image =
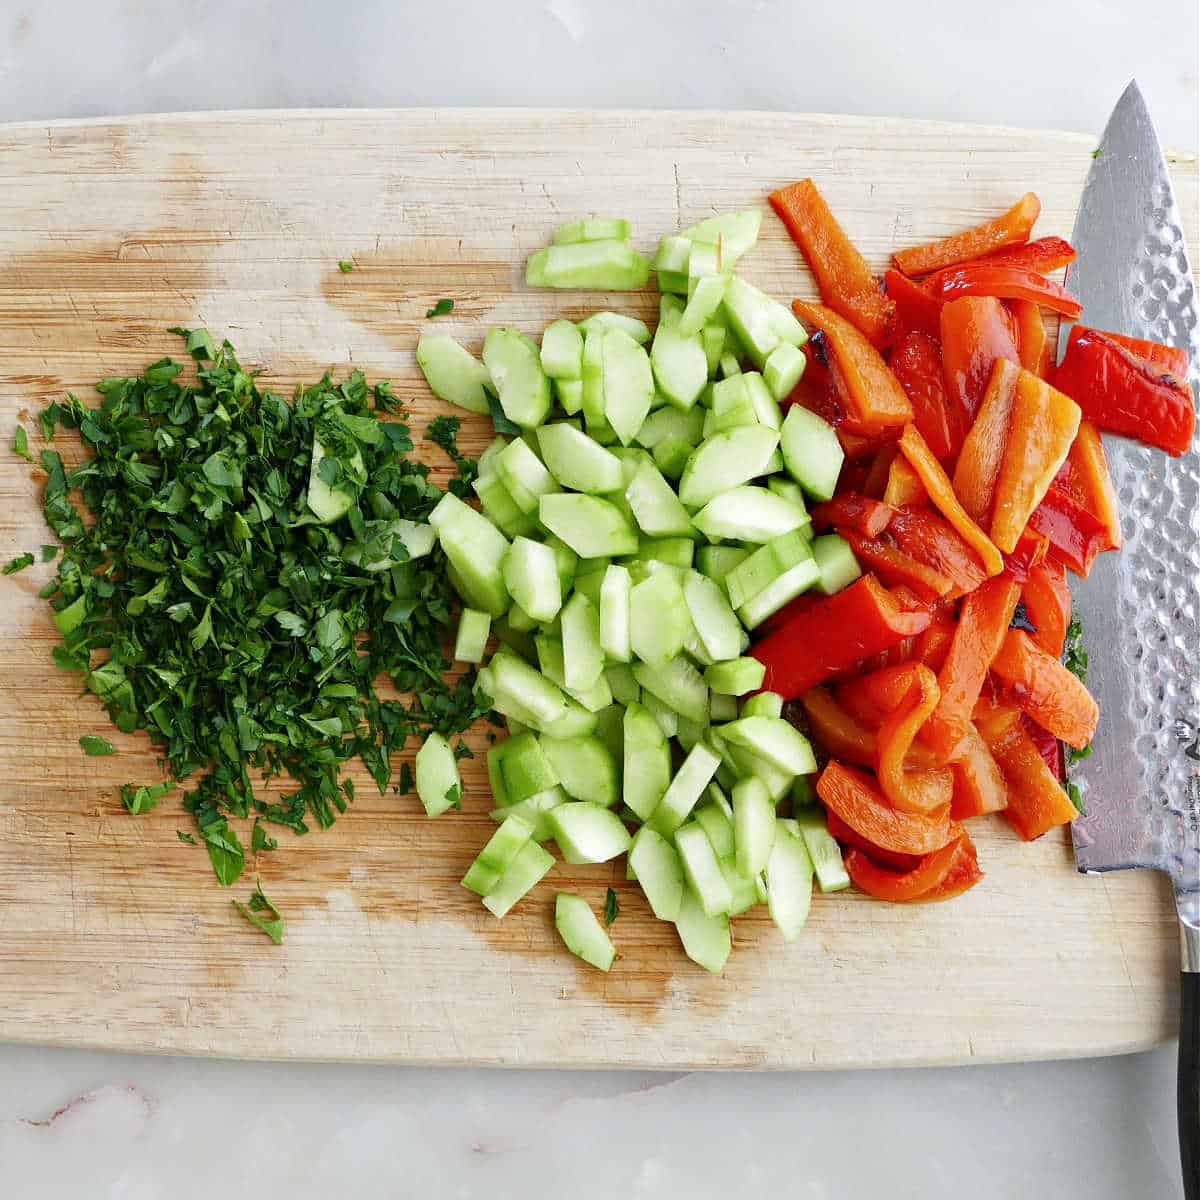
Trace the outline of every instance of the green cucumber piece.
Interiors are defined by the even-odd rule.
[[[628,856],[629,867],[644,893],[654,915],[660,920],[673,921],[678,917],[685,885],[684,872],[678,853],[672,843],[648,826],[642,826],[634,837]]]
[[[515,439],[496,456],[496,470],[518,507],[527,514],[536,515],[540,496],[559,492],[558,484],[539,456],[535,453],[528,439],[531,435],[527,434],[525,438]]]
[[[774,692],[759,692],[748,697],[742,702],[740,715],[743,717],[762,716],[778,718],[782,716],[783,702],[782,696]]]
[[[532,719],[524,722],[543,730],[566,715],[567,701],[560,689],[527,663],[509,651],[501,650],[494,654],[489,664],[491,688],[489,692],[498,711],[505,712],[504,701],[512,699],[521,712]]]
[[[684,230],[681,236],[696,242],[707,243],[720,243],[724,268],[728,269],[757,242],[763,213],[758,209],[719,214],[707,218]]]
[[[617,954],[613,943],[586,901],[575,895],[561,892],[556,895],[555,912],[555,926],[564,944],[575,956],[602,971],[608,972]]]
[[[797,564],[813,558],[809,544],[798,530],[793,530],[760,546],[728,572],[723,581],[732,606],[737,609],[762,592],[773,582]]]
[[[642,691],[633,676],[631,667],[625,662],[609,662],[605,668],[605,676],[617,706],[640,702]]]
[[[571,416],[580,412],[583,407],[583,386],[582,379],[572,380],[558,379],[553,381],[553,392],[564,412]]]
[[[720,373],[723,379],[727,379],[739,376],[742,372],[741,366],[736,355],[731,352],[727,352],[722,355],[719,364]]]
[[[742,647],[742,630],[721,586],[705,576],[691,570],[684,579],[683,594],[691,620],[706,654],[711,660],[718,661],[737,657]]]
[[[341,519],[357,503],[359,487],[348,480],[344,486],[331,486],[320,478],[319,469],[326,456],[325,448],[318,439],[313,437],[307,493],[307,503],[310,510],[321,524],[329,524]],[[356,449],[351,457],[352,465],[357,472],[364,472],[364,462],[360,450]]]
[[[763,369],[763,377],[775,401],[782,402],[789,396],[801,379],[806,368],[807,358],[801,351],[791,344],[784,342],[776,346],[766,358]]]
[[[772,475],[767,481],[768,489],[807,513],[807,506],[802,488],[792,480],[781,475]],[[801,527],[801,532],[805,539],[812,541],[811,519],[809,524]]]
[[[733,897],[712,846],[703,828],[694,822],[687,822],[675,831],[674,840],[688,884],[699,900],[706,917],[729,912]]]
[[[562,630],[565,686],[573,692],[585,692],[595,686],[602,674],[604,663],[604,654],[600,644],[599,615],[596,608],[586,596],[576,592],[562,608]]]
[[[559,781],[554,769],[534,734],[528,731],[499,742],[488,749],[487,766],[491,790],[499,808],[511,806],[556,786]]]
[[[539,518],[542,524],[582,558],[618,557],[635,553],[638,546],[637,534],[616,506],[609,501],[588,495],[569,493],[543,495],[539,503]]]
[[[689,537],[659,539],[647,538],[640,540],[638,552],[632,561],[645,563],[656,562],[683,569],[690,568],[695,554],[695,542]]]
[[[623,727],[624,705],[614,702],[597,712],[594,735],[605,747],[618,767],[618,777],[623,759]],[[604,685],[608,687],[607,671]]]
[[[696,528],[710,538],[762,543],[767,542],[810,522],[809,516],[764,487],[742,484],[722,492],[706,503],[693,519]],[[747,430],[732,431],[739,434]]]
[[[731,429],[708,438],[696,449],[688,463],[680,482],[679,498],[687,507],[695,509],[704,507],[715,497],[761,475],[779,443],[780,433],[760,424]]]
[[[477,664],[482,662],[486,644],[490,635],[491,619],[486,612],[464,607],[460,614],[453,656],[455,660]]]
[[[598,714],[604,710],[590,711],[573,698],[565,697],[565,710],[560,717],[550,722],[543,723],[539,731],[555,737],[567,737],[587,735],[595,732],[598,728]]]
[[[807,739],[785,719],[760,716],[741,718],[722,727],[722,737],[729,743],[745,747],[770,762],[780,771],[793,775],[807,775],[815,772],[817,768],[812,749]]]
[[[477,464],[478,478],[487,478],[495,473],[498,454],[508,445],[508,439],[498,435],[492,439],[479,457]]]
[[[560,582],[564,596],[569,590],[573,583],[578,562],[578,556],[568,546],[555,536],[551,535],[545,539],[545,544],[553,551]]]
[[[693,291],[698,281],[706,277],[717,277],[722,274],[723,268],[721,249],[718,239],[703,243],[693,242],[688,262],[688,284],[689,294]]]
[[[496,809],[489,814],[493,820],[502,823],[510,817],[519,817],[531,826],[533,840],[540,843],[550,840],[552,835],[547,816],[552,809],[567,801],[567,796],[564,790],[557,786],[527,798],[519,803]]]
[[[655,465],[666,478],[676,482],[681,478],[694,447],[692,443],[679,439],[672,438],[659,442],[655,447],[653,453]]]
[[[703,741],[693,747],[676,773],[661,800],[648,819],[648,823],[665,837],[673,834],[688,817],[716,772],[720,762],[719,756]]]
[[[652,411],[637,434],[639,444],[652,451],[661,442],[672,440],[687,442],[693,446],[697,445],[701,439],[704,417],[702,412],[697,407],[684,410],[670,406],[665,406]]]
[[[486,517],[507,536],[512,537],[533,533],[537,527],[535,516],[524,512],[516,503],[498,472],[494,470],[491,474],[477,478],[472,485]]]
[[[737,275],[730,279],[724,295],[722,308],[728,322],[755,366],[761,370],[771,352],[782,342],[798,347],[806,342],[807,336],[803,328],[788,308],[769,297]]]
[[[820,501],[827,501],[833,496],[844,458],[844,453],[833,427],[818,416],[797,403],[789,408],[782,427],[781,447],[786,471],[809,495]]]
[[[461,798],[462,788],[456,760],[453,751],[444,737],[436,732],[430,732],[415,757],[414,772],[417,793],[428,816],[435,816],[458,804]]]
[[[515,329],[495,328],[487,333],[483,350],[483,362],[496,389],[500,404],[507,418],[523,428],[532,428],[543,422],[550,409],[549,382],[542,368],[539,348],[533,340]]]
[[[706,417],[704,434],[706,438],[730,429],[760,423],[746,381],[746,376],[739,372],[714,383],[712,390],[712,405]]]
[[[647,459],[640,462],[625,490],[625,497],[642,532],[650,538],[685,537],[693,532],[692,520],[673,489],[651,461]]]
[[[632,657],[631,638],[631,601],[632,583],[629,571],[621,565],[611,563],[605,570],[599,593],[599,638],[602,651],[607,658],[618,663],[629,663]],[[629,681],[636,691],[636,685],[630,673]]]
[[[620,329],[635,340],[641,346],[650,341],[650,331],[647,325],[638,318],[610,311],[599,311],[592,314],[581,322],[579,327],[587,336],[614,328]]]
[[[690,623],[682,590],[674,574],[668,571],[657,572],[634,587],[630,594],[630,642],[633,655],[652,666],[663,667],[680,653],[690,629]]]
[[[732,797],[735,856],[737,871],[748,879],[766,869],[776,834],[776,822],[775,807],[763,783],[755,778],[743,779],[734,787]]]
[[[698,897],[690,889],[684,888],[675,924],[685,952],[689,958],[713,974],[720,974],[728,958],[731,948],[731,941],[728,917],[724,914],[709,916],[705,913]]]
[[[552,380],[581,380],[583,336],[579,328],[571,321],[561,319],[550,323],[543,332],[540,350],[540,359],[543,371]]]
[[[543,735],[539,740],[541,747],[565,792],[574,799],[611,807],[617,802],[619,792],[617,764],[607,748],[597,737],[553,738]]]
[[[778,403],[772,394],[762,375],[755,371],[744,373],[742,377],[745,388],[758,422],[774,429],[781,429],[783,417]]]
[[[745,912],[761,901],[754,877],[748,878],[738,872],[734,858],[720,859],[720,867],[731,894],[731,901],[728,916],[733,917]]]
[[[647,820],[661,800],[671,780],[671,760],[669,744],[653,715],[641,703],[629,703],[623,717],[623,801],[643,821]]]
[[[520,851],[534,836],[534,825],[520,815],[512,814],[506,816],[475,859],[461,881],[462,886],[484,897],[496,887],[504,872]]]
[[[574,581],[574,589],[585,596],[598,608],[603,580],[610,561],[606,556],[592,559],[579,559]]]
[[[798,814],[800,810],[810,807],[816,807],[818,803],[818,797],[812,779],[806,776],[799,776],[793,782],[791,788],[791,796],[794,816]]]
[[[684,657],[675,657],[661,667],[644,662],[634,663],[633,670],[635,678],[644,691],[653,695],[682,716],[696,723],[705,724],[708,717],[708,689],[697,669]]]
[[[667,235],[660,240],[652,265],[656,273],[668,272],[676,275],[681,274],[686,276],[691,248],[691,239],[678,235]]]
[[[676,714],[676,732],[675,737],[685,754],[690,753],[694,746],[708,737],[710,726],[709,721],[695,722],[686,717]]]
[[[598,444],[588,435],[565,423],[542,426],[539,431],[539,445],[548,470],[562,486],[585,493],[602,493],[616,491],[622,487],[623,477],[620,463],[611,452]]]
[[[572,221],[556,227],[552,236],[552,244],[563,245],[585,242],[610,240],[627,241],[630,237],[630,223],[624,218],[604,218],[597,217]]]
[[[654,716],[664,736],[669,739],[677,736],[678,726],[678,715],[651,694],[646,692],[642,702],[650,713]]]
[[[685,338],[700,335],[701,331],[719,309],[723,299],[729,276],[723,273],[706,275],[697,279],[694,285],[689,284],[689,294],[687,304],[678,324],[678,333]]]
[[[469,606],[487,612],[493,617],[500,617],[508,607],[509,597],[503,577],[503,565],[508,549],[508,540],[487,518],[450,493],[446,493],[431,512],[428,521],[437,531],[439,543],[455,572],[456,587]]]
[[[839,534],[831,533],[813,539],[811,547],[820,575],[813,587],[823,595],[830,595],[843,589],[862,575],[861,569],[849,544]]]
[[[760,687],[765,676],[765,666],[754,657],[738,657],[732,659],[716,662],[706,668],[704,675],[705,681],[713,692],[731,696],[741,696]]]
[[[707,797],[714,791],[724,799],[718,784],[714,782],[709,784],[705,791],[705,799],[694,810],[692,819],[703,829],[718,859],[735,856],[735,836],[733,822],[726,814],[724,806]]]
[[[650,352],[650,359],[657,388],[670,404],[679,410],[690,410],[695,404],[707,381],[708,367],[703,342],[699,333],[683,334],[678,323],[669,324],[660,320]]]
[[[710,719],[715,722],[724,722],[736,719],[739,715],[737,701],[733,695],[711,690],[710,699]]]
[[[710,378],[714,377],[717,373],[726,347],[727,333],[725,326],[721,324],[710,323],[705,325],[701,333],[702,344],[705,352],[707,373]]]
[[[823,814],[819,808],[802,808],[795,813],[794,822],[803,840],[813,866],[821,892],[825,894],[841,890],[849,886],[851,881],[845,869],[841,849],[828,830]]]
[[[649,263],[623,239],[600,239],[592,241],[553,245],[535,253],[527,260],[526,279],[527,286],[565,289],[636,290],[645,286],[649,276]]]
[[[504,576],[505,584],[513,600],[534,624],[544,624],[553,620],[562,606],[561,583],[554,551],[546,544],[524,537],[516,537],[511,544],[504,563]],[[518,628],[515,612],[510,618]]]
[[[631,842],[630,836],[617,815],[608,808],[582,801],[571,801],[552,810],[547,816],[555,839],[566,861],[572,864],[599,863],[608,861],[627,851]]]
[[[609,328],[604,332],[601,346],[605,419],[625,446],[635,438],[654,401],[654,383],[649,356],[640,344],[620,328]]]
[[[699,572],[719,584],[724,583],[732,571],[752,553],[751,549],[730,545],[709,545],[700,547],[696,553],[696,567]]]
[[[810,558],[797,564],[775,580],[766,589],[738,608],[739,617],[746,628],[752,630],[812,585],[819,577],[819,569],[814,558]]]
[[[535,841],[530,839],[520,850],[504,872],[496,886],[483,899],[483,904],[496,918],[501,918],[548,873],[554,864],[554,857]]]
[[[487,368],[459,343],[448,335],[421,334],[416,349],[416,360],[431,390],[436,397],[473,413],[485,414],[489,412],[488,389],[492,388],[492,381]]]
[[[766,867],[767,904],[772,918],[787,942],[794,941],[806,922],[811,905],[813,866],[801,836],[793,831],[792,822],[780,819],[777,823],[776,835]]]
[[[512,629],[520,633],[529,633],[538,627],[540,622],[537,618],[527,613],[518,603],[514,602],[507,613],[507,620]]]

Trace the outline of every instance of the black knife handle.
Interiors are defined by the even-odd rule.
[[[1180,1027],[1177,1090],[1179,1137],[1185,1200],[1200,1200],[1200,974],[1185,970],[1181,975],[1181,992]]]

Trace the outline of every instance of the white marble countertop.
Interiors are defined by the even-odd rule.
[[[26,1200],[52,1198],[322,1197],[693,1196],[787,1195],[822,1200],[884,1192],[898,1200],[969,1193],[977,1200],[1030,1196],[1098,1200],[1180,1197],[1174,1117],[1174,1049],[1110,1060],[903,1072],[677,1076],[636,1073],[551,1073],[228,1063],[0,1046],[0,1194]],[[800,5],[785,0],[525,3],[239,0],[62,0],[48,6],[9,0],[0,7],[0,118],[14,120],[192,109],[337,105],[534,105],[782,109],[925,117],[1098,131],[1129,76],[1139,77],[1166,143],[1193,150],[1200,142],[1196,0],[1160,0],[1149,31],[1129,1],[958,3],[947,22],[945,0]]]

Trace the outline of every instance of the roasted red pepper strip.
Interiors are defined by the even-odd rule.
[[[922,856],[895,852],[877,846],[843,821],[832,809],[827,809],[825,814],[828,831],[842,845],[858,849],[865,852],[874,860],[887,865],[898,871],[907,871],[918,865]]]
[[[951,588],[942,594],[948,600],[972,592],[983,580],[987,574],[976,552],[948,522],[930,508],[909,508],[896,509],[885,536],[893,540],[899,551],[950,580]]]
[[[968,836],[958,842],[956,857],[950,869],[940,882],[914,902],[920,904],[944,901],[955,897],[970,889],[983,879],[984,874],[979,867],[976,848]]]
[[[1055,387],[1077,401],[1084,417],[1102,430],[1133,438],[1178,457],[1191,447],[1195,429],[1195,411],[1191,390],[1181,379],[1136,357],[1106,334],[1088,330],[1071,339],[1064,357],[1053,377]]]
[[[1034,840],[1056,826],[1068,823],[1077,815],[1076,810],[1019,721],[1002,715],[979,722],[979,730],[999,766],[1008,786],[1009,803],[1003,814],[1023,840]]]
[[[1039,306],[1030,300],[1012,300],[1008,305],[1016,328],[1021,367],[1045,379],[1050,371],[1050,344]]]
[[[905,813],[894,809],[876,788],[874,779],[864,772],[831,760],[817,779],[816,790],[824,804],[861,835],[882,848],[903,853],[924,855],[941,848],[951,839],[952,831],[947,808],[933,814]]]
[[[1079,576],[1086,577],[1096,556],[1108,546],[1109,532],[1095,516],[1079,505],[1056,482],[1051,484],[1042,502],[1029,518],[1028,529],[1046,538],[1050,545],[1049,555]]]
[[[885,530],[894,512],[889,505],[864,495],[851,492],[844,492],[837,495],[831,500],[818,505],[812,511],[811,515],[813,523],[817,530],[826,530],[832,527],[849,528],[866,537],[876,537]]]
[[[1077,254],[1074,248],[1062,238],[1051,236],[1030,241],[1025,244],[997,251],[974,260],[972,265],[1007,266],[1027,269],[1046,274],[1064,268],[1076,260]]]
[[[1003,265],[970,264],[938,273],[925,285],[945,302],[967,296],[988,296],[1000,299],[1029,301],[1058,313],[1069,320],[1076,320],[1082,313],[1081,303],[1060,285],[1031,270]]]
[[[1070,449],[1066,462],[1056,478],[1079,504],[1097,518],[1107,531],[1108,543],[1104,549],[1118,549],[1123,541],[1116,495],[1099,431],[1091,422],[1081,421],[1075,440]]]
[[[751,652],[767,667],[762,689],[777,692],[786,699],[798,697],[811,688],[854,666],[859,661],[923,631],[931,621],[930,613],[902,611],[892,596],[873,576],[867,575],[841,591],[821,599],[802,612],[797,613],[755,645]]]
[[[931,599],[948,596],[956,590],[955,580],[943,571],[901,550],[894,541],[886,538],[866,538],[845,527],[839,532],[851,547],[859,562],[871,568],[891,587],[902,585],[911,587],[923,598]]]
[[[1100,715],[1096,702],[1079,679],[1056,658],[1046,653],[1023,630],[1009,630],[991,665],[991,670],[1004,685],[1017,704],[1037,723],[1061,740],[1080,750],[1090,744]]]
[[[941,327],[942,357],[947,396],[960,415],[963,428],[969,428],[982,402],[996,360],[1002,358],[1017,363],[1019,356],[1010,317],[1000,301],[991,297],[965,297],[943,305]]]
[[[906,668],[909,684],[907,694],[899,706],[886,717],[878,732],[878,779],[883,792],[896,808],[906,812],[930,813],[950,803],[953,790],[953,777],[948,768],[906,770],[905,758],[922,726],[937,706],[940,696],[936,678],[931,670],[922,664],[912,664]]]
[[[865,471],[861,486],[858,490],[867,496],[877,500],[881,499],[887,487],[887,482],[890,477],[891,467],[899,454],[898,448],[894,442],[890,442],[876,451]]]
[[[1069,330],[1068,345],[1084,335],[1099,333],[1126,350],[1135,357],[1184,381],[1188,377],[1189,364],[1187,351],[1180,347],[1175,347],[1112,332],[1099,330],[1078,323]]]
[[[955,466],[953,487],[966,512],[985,527],[989,524],[994,499],[995,487],[1007,444],[1013,403],[1020,369],[1016,363],[1005,358],[997,358],[994,364],[989,382],[981,404],[964,441]]]
[[[998,250],[1027,242],[1041,210],[1040,202],[1034,193],[1026,193],[1015,205],[998,218],[983,223],[973,228],[931,243],[898,252],[893,255],[893,261],[898,269],[910,277],[923,275],[975,259]]]
[[[910,400],[914,414],[913,421],[937,459],[951,458],[957,454],[962,444],[965,428],[962,424],[960,410],[948,404],[939,345],[934,336],[919,332],[908,332],[897,344],[889,360],[889,366]]]
[[[956,627],[956,623],[944,616],[935,616],[928,629],[915,639],[912,652],[912,659],[922,662],[936,672],[940,671],[948,655]]]
[[[1021,724],[1024,731],[1034,744],[1055,779],[1061,784],[1064,778],[1064,770],[1061,744],[1058,739],[1027,716],[1022,713]]]
[[[878,748],[876,731],[866,726],[841,706],[830,692],[822,687],[815,687],[806,692],[800,700],[808,719],[809,726],[824,750],[831,756],[873,769],[878,762]]]
[[[823,302],[851,323],[878,349],[891,344],[895,332],[896,303],[883,293],[880,282],[842,229],[811,179],[805,179],[770,194],[769,200],[803,254],[816,279]]]
[[[930,497],[919,476],[903,454],[898,454],[893,459],[888,469],[887,483],[883,495],[884,503],[894,507],[927,505]]]
[[[902,874],[873,862],[866,853],[858,849],[849,849],[844,860],[845,868],[855,886],[877,899],[892,902],[910,902],[921,898],[942,882],[957,860],[961,838],[956,836],[944,847],[923,857],[917,866]]]
[[[1023,583],[1027,578],[1029,573],[1036,565],[1047,560],[1049,545],[1048,539],[1039,533],[1027,531],[1022,536],[1014,553],[1005,556],[1005,573],[1018,582]]]
[[[899,326],[905,331],[922,333],[936,338],[940,336],[940,316],[943,302],[920,284],[911,280],[897,270],[889,269],[885,275],[885,284],[888,295],[895,301]]]
[[[959,820],[1002,810],[1008,805],[1008,789],[998,765],[976,728],[971,723],[961,745],[959,756],[952,765],[954,776],[954,789],[951,807],[952,819]]]
[[[1028,619],[1035,629],[1030,635],[1044,652],[1056,658],[1061,658],[1071,611],[1071,597],[1062,563],[1044,561],[1029,569],[1021,588],[1021,601]]]

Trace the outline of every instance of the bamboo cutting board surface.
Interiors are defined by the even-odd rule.
[[[0,583],[0,1039],[226,1056],[559,1066],[822,1067],[992,1060],[1109,1053],[1144,1047],[1172,1033],[1176,926],[1164,881],[1143,871],[1088,879],[1075,873],[1066,831],[1022,845],[998,821],[973,824],[986,881],[952,905],[888,906],[852,892],[816,898],[807,930],[786,947],[761,908],[735,922],[735,951],[720,979],[691,965],[618,866],[560,866],[501,923],[456,883],[492,827],[481,757],[466,763],[464,811],[426,820],[413,796],[379,795],[360,773],[357,804],[332,830],[282,842],[248,868],[233,894],[245,899],[257,875],[288,917],[288,939],[277,949],[237,917],[202,851],[175,838],[189,823],[175,795],[137,819],[120,809],[117,785],[162,777],[144,738],[116,736],[96,702],[50,662],[53,625],[36,593],[52,570],[40,564]],[[1089,137],[938,124],[785,115],[405,111],[220,115],[0,127],[0,438],[6,451],[19,418],[38,447],[36,410],[69,388],[94,403],[91,382],[182,351],[166,327],[206,325],[283,392],[333,366],[393,379],[419,427],[441,407],[426,392],[412,355],[427,307],[447,295],[456,306],[436,327],[478,346],[485,324],[511,323],[536,333],[550,317],[610,306],[652,317],[656,295],[551,294],[522,288],[523,260],[560,221],[592,213],[629,216],[639,247],[712,212],[758,204],[780,183],[812,174],[855,241],[878,267],[890,251],[993,215],[1031,187],[1045,204],[1039,232],[1068,235],[1094,143]],[[622,903],[612,934],[621,956],[607,977],[577,962],[558,945],[551,920],[555,889],[579,890],[598,909],[610,884]],[[50,540],[40,514],[40,477],[8,452],[0,454],[0,562]],[[761,242],[739,269],[779,298],[816,293],[784,231],[768,213]],[[1198,231],[1195,158],[1176,159],[1176,183],[1190,234]],[[94,731],[120,744],[117,757],[85,759],[76,739]],[[486,444],[486,421],[469,419],[462,441],[469,453]]]

